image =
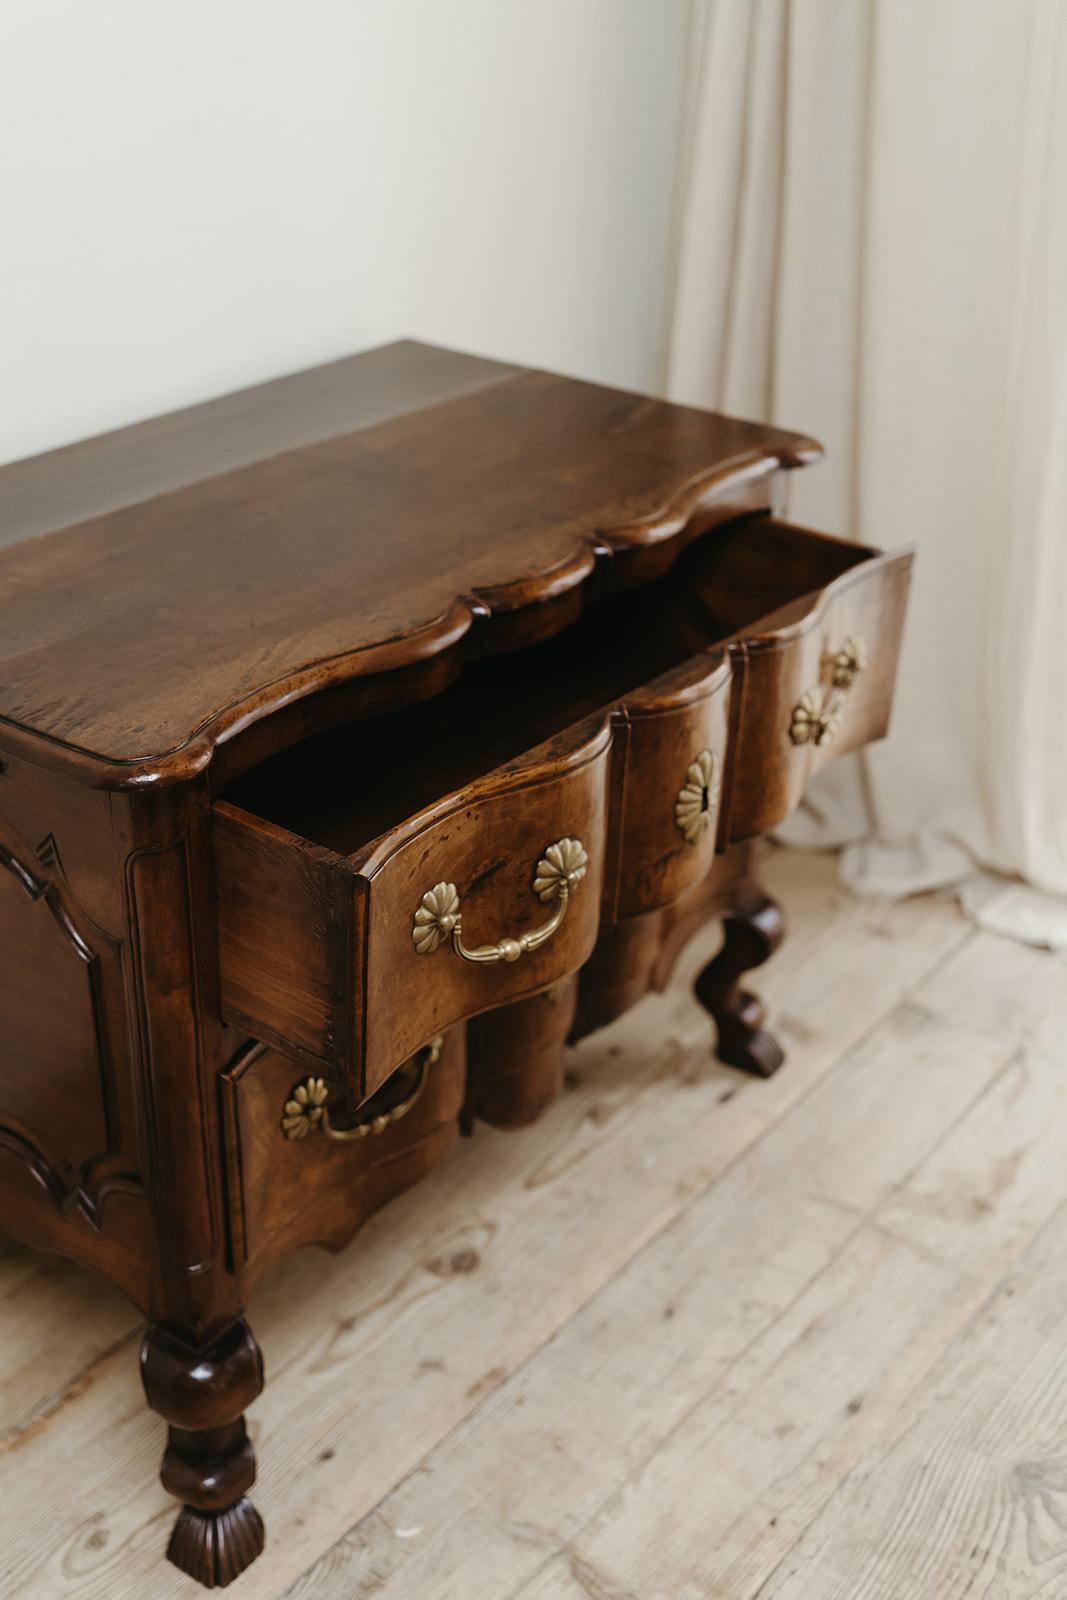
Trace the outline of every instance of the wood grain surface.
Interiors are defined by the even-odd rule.
[[[483,1128],[414,1190],[379,1213],[340,1257],[302,1251],[265,1276],[249,1305],[271,1380],[248,1414],[263,1463],[257,1498],[271,1529],[266,1552],[232,1591],[259,1600],[439,1599],[477,1594],[489,1600],[855,1600],[1048,1600],[1067,1584],[1063,1462],[1067,1454],[1067,1366],[1062,1337],[1065,1176],[1061,1135],[1067,1100],[1058,1044],[1067,1018],[1063,960],[973,931],[945,899],[888,906],[848,899],[825,858],[775,854],[763,875],[791,912],[792,936],[760,973],[760,987],[790,1053],[790,1068],[765,1084],[707,1064],[708,1024],[688,985],[716,944],[711,930],[688,949],[670,987],[570,1052],[561,1097],[521,1138]],[[191,1585],[157,1559],[172,1507],[153,1477],[161,1437],[136,1384],[137,1318],[120,1295],[79,1268],[5,1244],[0,1264],[0,1590],[12,1600],[182,1600]]]
[[[757,513],[694,543],[664,578],[600,602],[568,630],[527,651],[485,659],[433,700],[364,722],[324,730],[245,773],[215,801],[215,880],[218,902],[223,1015],[228,1023],[339,1076],[360,1099],[438,1030],[569,977],[591,955],[599,928],[669,906],[707,879],[718,848],[763,832],[794,809],[810,776],[834,754],[882,736],[887,727],[912,557],[909,550],[885,557]],[[410,942],[413,910],[436,884],[454,884],[461,899],[465,939],[485,944],[530,933],[544,914],[529,890],[536,861],[554,839],[578,838],[587,852],[588,874],[549,945],[502,968],[457,963],[447,952],[419,959]],[[797,744],[788,734],[794,708],[806,690],[830,702],[833,655],[852,634],[865,640],[869,658],[840,703],[832,741]],[[752,961],[741,960],[729,983],[701,989],[717,1019],[723,1059],[769,1074],[783,1057],[769,1037],[746,1041],[727,1013],[742,1001],[733,981]],[[688,840],[675,815],[679,794],[702,751],[709,763],[704,833]]]
[[[115,783],[185,775],[206,763],[217,738],[317,689],[424,659],[457,643],[478,619],[503,646],[528,639],[512,620],[532,607],[537,629],[567,621],[599,562],[649,548],[660,565],[696,530],[707,507],[764,480],[753,504],[768,505],[773,472],[815,458],[818,447],[799,435],[535,371],[512,369],[404,343],[328,368],[324,377],[287,380],[268,398],[261,389],[0,472],[0,510],[32,537],[0,549],[0,600],[5,620],[0,656],[0,719],[38,743],[113,766]],[[80,516],[88,519],[46,535],[40,525]]]

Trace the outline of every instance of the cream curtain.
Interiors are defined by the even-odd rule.
[[[915,540],[919,558],[890,740],[827,771],[790,837],[844,845],[843,872],[856,887],[894,893],[965,879],[980,866],[1024,881],[1009,891],[970,895],[988,921],[1048,944],[1067,944],[1067,862],[1067,190],[1067,0],[696,0],[668,382],[670,397],[793,425],[823,439],[829,458],[794,483],[792,509],[797,518],[884,547]]]

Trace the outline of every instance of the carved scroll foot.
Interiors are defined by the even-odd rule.
[[[263,1387],[263,1366],[258,1347],[244,1321],[236,1321],[208,1349],[196,1350],[162,1327],[149,1327],[141,1348],[141,1372],[149,1405],[170,1424],[161,1470],[162,1485],[183,1504],[166,1551],[170,1561],[207,1588],[226,1586],[252,1563],[264,1548],[264,1529],[259,1514],[246,1496],[255,1479],[255,1456],[245,1428],[243,1412]]]
[[[772,1035],[763,1029],[764,1009],[760,999],[740,986],[741,975],[766,961],[779,946],[785,929],[779,905],[766,895],[756,893],[723,918],[725,938],[721,952],[700,972],[694,987],[698,999],[715,1021],[717,1032],[717,1053],[721,1061],[767,1079],[783,1064],[783,1051]]]

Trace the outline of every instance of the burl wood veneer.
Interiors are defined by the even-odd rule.
[[[423,1174],[476,1118],[509,1127],[533,1120],[559,1091],[565,1042],[613,1018],[666,978],[685,939],[712,914],[725,917],[725,945],[696,983],[727,1062],[768,1075],[782,1058],[741,978],[776,947],[781,917],[751,876],[750,842],[781,820],[828,757],[882,736],[888,717],[912,556],[884,555],[782,521],[785,474],[819,453],[798,435],[407,342],[14,465],[0,473],[0,1221],[13,1236],[81,1259],[115,1281],[148,1317],[141,1364],[147,1400],[169,1426],[161,1477],[181,1504],[169,1556],[207,1586],[229,1583],[263,1548],[244,1413],[263,1385],[262,1358],[242,1313],[249,1285],[280,1253],[313,1241],[338,1249],[372,1210]]]

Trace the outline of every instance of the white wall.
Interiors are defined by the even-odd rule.
[[[661,386],[676,161],[689,0],[180,0],[6,0],[0,20],[0,459],[5,461],[407,333],[642,389]]]

